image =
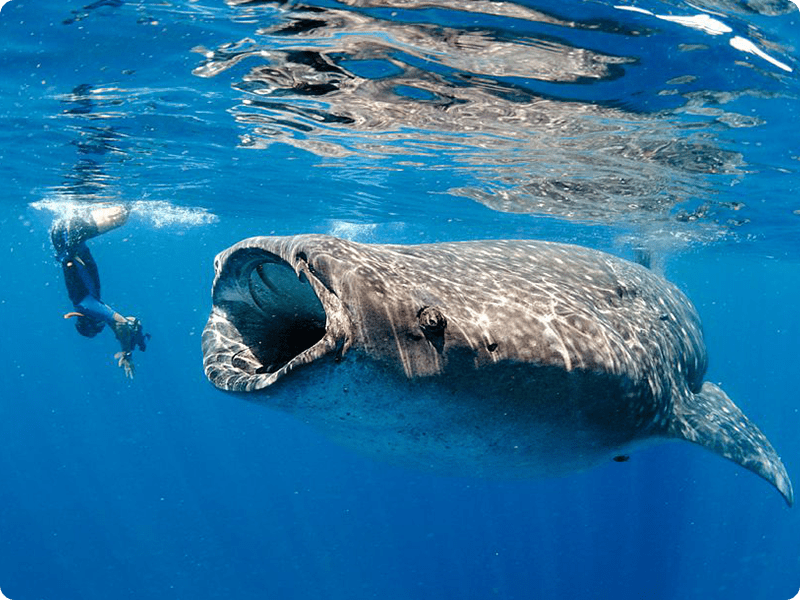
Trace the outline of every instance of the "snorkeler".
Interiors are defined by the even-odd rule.
[[[114,355],[127,377],[133,378],[134,372],[132,353],[136,346],[143,352],[150,335],[144,333],[141,323],[136,317],[125,317],[101,301],[98,268],[85,242],[89,239],[121,226],[128,220],[129,208],[117,205],[103,205],[78,214],[57,220],[51,228],[51,239],[56,255],[62,266],[68,294],[75,310],[64,315],[64,319],[76,317],[76,331],[86,337],[95,337],[108,323],[120,344],[122,350]]]

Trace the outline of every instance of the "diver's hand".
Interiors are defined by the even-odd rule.
[[[124,369],[125,375],[127,378],[132,379],[134,378],[135,370],[134,365],[132,359],[132,353],[128,352],[120,351],[113,356],[118,362],[118,366]]]

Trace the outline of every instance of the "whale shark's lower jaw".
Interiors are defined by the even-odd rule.
[[[323,287],[302,264],[294,266],[272,253],[255,248],[226,263],[226,269],[233,272],[218,280],[214,293],[214,306],[203,333],[202,340],[205,373],[214,385],[226,391],[256,391],[267,387],[298,366],[309,363],[335,350],[340,345],[335,327],[327,328],[328,318],[325,307],[315,291]],[[335,303],[336,299],[324,290],[325,303]]]

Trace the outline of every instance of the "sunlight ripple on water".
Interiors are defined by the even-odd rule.
[[[797,206],[775,206],[769,191],[780,183],[770,175],[796,175],[799,160],[788,142],[780,155],[764,150],[771,141],[788,135],[787,122],[776,118],[776,106],[792,106],[798,95],[794,49],[767,26],[798,9],[786,0],[705,0],[700,3],[582,3],[580,11],[546,3],[437,0],[314,0],[299,3],[264,0],[227,0],[226,5],[200,2],[136,6],[121,2],[100,2],[66,13],[62,24],[69,32],[112,18],[135,16],[137,33],[173,21],[194,26],[176,77],[156,80],[139,75],[148,65],[127,60],[114,77],[55,88],[48,101],[58,107],[45,126],[60,133],[59,143],[77,148],[78,160],[58,174],[61,182],[35,191],[39,198],[69,198],[78,202],[120,201],[120,185],[130,179],[144,200],[166,198],[179,205],[205,203],[217,213],[232,205],[212,191],[217,173],[236,172],[253,189],[275,190],[274,182],[257,168],[260,162],[280,171],[278,153],[299,150],[331,174],[322,176],[352,183],[352,212],[334,217],[379,219],[387,191],[383,181],[388,172],[407,172],[420,179],[432,173],[428,192],[470,199],[497,212],[553,217],[566,222],[619,227],[647,239],[695,241],[756,239],[751,224],[773,226],[783,236],[795,226]],[[149,214],[172,214],[169,210],[142,210]],[[162,217],[162,224],[186,217]]]
[[[725,103],[753,90],[704,88],[703,54],[726,47],[712,38],[729,37],[729,48],[753,53],[785,71],[792,68],[743,40],[729,24],[707,14],[667,15],[627,6],[617,7],[618,20],[590,16],[577,19],[508,2],[385,2],[352,0],[331,5],[291,4],[254,17],[264,2],[229,0],[229,5],[253,16],[252,35],[211,48],[195,47],[202,57],[193,74],[209,79],[230,71],[240,99],[232,112],[242,130],[239,145],[259,150],[280,142],[326,157],[368,156],[373,166],[393,159],[423,169],[438,169],[444,163],[463,174],[464,185],[450,188],[450,193],[471,198],[499,211],[548,215],[580,221],[646,223],[703,221],[712,236],[748,221],[737,213],[743,206],[719,193],[741,181],[748,166],[743,151],[722,139],[727,129],[760,126],[759,119],[724,109]],[[674,48],[674,38],[665,42],[664,20],[669,28],[696,30],[697,44]],[[653,63],[668,52],[673,64],[663,63],[659,89],[653,89]],[[747,9],[770,15],[786,11],[775,3],[747,4]],[[656,59],[641,56],[643,43]],[[494,16],[509,20],[494,26]]]

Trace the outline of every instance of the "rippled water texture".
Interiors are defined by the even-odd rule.
[[[327,157],[364,157],[417,168],[454,170],[462,184],[446,190],[501,211],[540,214],[592,222],[675,223],[702,221],[714,235],[748,221],[741,200],[721,192],[738,183],[749,169],[746,153],[726,135],[733,130],[764,125],[758,115],[738,114],[725,105],[745,95],[767,96],[770,85],[793,70],[793,61],[762,39],[749,43],[770,49],[761,56],[737,48],[738,28],[752,33],[736,15],[781,14],[793,9],[791,3],[704,3],[704,9],[730,15],[721,19],[686,7],[663,14],[640,8],[587,5],[579,12],[556,7],[534,8],[511,2],[404,1],[384,2],[361,0],[307,4],[230,0],[240,19],[252,23],[252,35],[210,48],[193,48],[202,58],[193,73],[209,79],[232,71],[239,101],[231,113],[242,127],[241,146],[259,149],[281,142]]]

